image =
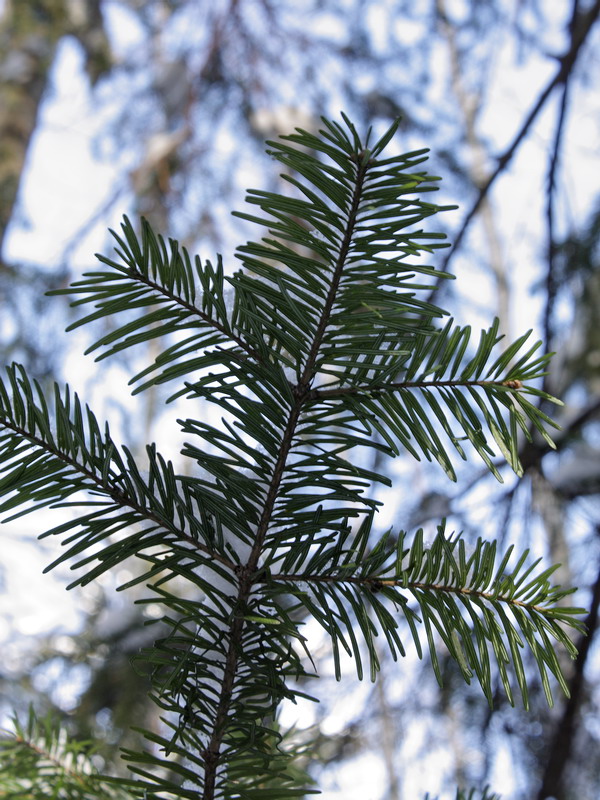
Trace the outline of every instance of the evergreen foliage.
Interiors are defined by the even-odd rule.
[[[6,731],[0,739],[0,780],[1,796],[7,800],[39,800],[43,797],[65,800],[124,800],[131,800],[131,795],[119,787],[112,785],[101,777],[93,763],[90,744],[67,738],[65,729],[49,716],[38,720],[31,708],[26,724],[21,724],[15,716],[12,732]]]
[[[358,675],[376,678],[379,665],[374,639],[384,637],[394,658],[404,655],[409,638],[422,656],[425,644],[439,681],[438,650],[447,648],[467,682],[476,677],[491,704],[494,674],[498,674],[511,704],[517,692],[529,703],[523,648],[532,654],[550,703],[553,678],[567,692],[555,644],[576,655],[566,629],[581,630],[577,609],[564,602],[572,590],[551,585],[552,567],[539,572],[525,554],[497,554],[495,543],[478,540],[472,547],[440,525],[434,540],[392,531],[376,535],[376,485],[391,481],[367,466],[367,451],[434,460],[455,481],[454,459],[474,450],[500,481],[493,444],[519,475],[518,436],[547,435],[552,421],[534,405],[537,398],[552,399],[530,384],[543,374],[548,360],[525,335],[502,350],[496,322],[471,348],[471,330],[442,320],[448,313],[428,299],[439,272],[420,260],[444,245],[443,236],[418,227],[442,208],[422,199],[439,180],[419,170],[427,151],[385,155],[398,124],[371,146],[344,116],[343,124],[325,120],[318,136],[302,130],[269,144],[271,155],[283,164],[294,196],[251,190],[248,200],[257,212],[237,215],[269,229],[262,239],[238,248],[242,269],[230,275],[220,260],[202,262],[143,222],[139,235],[125,218],[114,257],[98,256],[102,266],[64,290],[94,309],[71,327],[121,315],[119,324],[94,343],[101,359],[159,336],[167,339],[157,360],[132,378],[135,392],[170,381],[174,388],[170,399],[186,396],[196,416],[179,421],[188,439],[181,453],[195,465],[180,472],[149,444],[145,462],[139,464],[68,388],[57,387],[50,400],[17,364],[8,368],[0,389],[0,488],[6,496],[0,509],[10,519],[43,507],[74,506],[79,514],[43,534],[62,537],[65,551],[50,568],[67,560],[80,573],[70,586],[83,585],[134,555],[144,566],[130,584],[146,583],[151,603],[161,602],[169,633],[139,655],[138,667],[149,672],[164,724],[162,732],[147,731],[148,750],[124,753],[136,777],[114,785],[147,798],[299,798],[309,791],[275,719],[281,701],[305,696],[307,678],[317,675],[301,625],[308,616],[317,620],[331,638],[337,678],[341,678],[342,650],[353,656]]]

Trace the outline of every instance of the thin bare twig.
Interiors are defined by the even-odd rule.
[[[451,260],[459,248],[470,224],[490,190],[496,179],[510,163],[529,130],[555,88],[560,85],[565,83],[571,74],[581,48],[596,21],[600,15],[600,0],[596,0],[594,4],[587,12],[580,14],[576,24],[572,26],[572,35],[570,48],[563,56],[558,58],[560,66],[556,73],[539,96],[510,145],[502,155],[498,157],[495,169],[481,187],[474,203],[466,216],[460,229],[454,237],[454,243],[442,265],[442,270],[447,270]]]
[[[546,213],[547,245],[547,274],[546,279],[547,299],[544,316],[544,339],[548,349],[553,338],[552,331],[552,316],[557,289],[555,273],[555,265],[556,247],[554,223],[554,204],[556,185],[556,174],[558,166],[560,150],[564,130],[571,73],[564,80],[562,87],[562,93],[553,144],[549,162]],[[578,16],[578,0],[574,0],[572,10],[570,29],[573,37],[575,33]]]

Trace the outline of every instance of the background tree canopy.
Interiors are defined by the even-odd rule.
[[[521,445],[524,477],[517,481],[500,465],[505,482],[499,489],[475,463],[462,468],[457,488],[451,489],[434,471],[410,461],[393,464],[396,494],[382,493],[391,523],[412,529],[447,517],[449,527],[464,530],[466,539],[483,535],[546,555],[547,563],[563,563],[560,583],[583,587],[577,604],[590,608],[588,637],[575,664],[565,666],[572,697],[548,711],[541,684],[530,687],[531,713],[508,710],[499,691],[492,710],[461,679],[452,661],[441,661],[445,689],[418,663],[398,676],[382,651],[382,680],[349,688],[333,683],[326,702],[303,713],[318,738],[312,768],[329,797],[365,794],[358,778],[368,756],[389,800],[436,787],[417,779],[435,762],[441,784],[490,784],[514,798],[593,796],[600,766],[595,628],[600,593],[598,408],[598,198],[597,194],[599,101],[596,86],[599,3],[483,2],[270,2],[262,0],[132,2],[13,2],[0,4],[0,300],[0,346],[3,364],[19,359],[42,381],[72,363],[71,340],[60,335],[71,311],[43,298],[44,288],[58,288],[90,265],[93,250],[107,251],[102,233],[127,211],[202,253],[223,250],[227,261],[234,244],[246,238],[245,222],[229,217],[230,208],[240,208],[246,185],[277,189],[274,167],[263,154],[263,140],[300,126],[315,130],[320,113],[336,117],[343,107],[357,124],[381,132],[400,114],[403,151],[432,147],[432,171],[445,176],[443,198],[461,206],[439,220],[453,244],[436,266],[451,267],[461,280],[441,282],[435,298],[462,322],[500,317],[500,329],[510,337],[531,326],[557,356],[542,388],[564,400],[558,455],[550,454],[543,439]],[[129,670],[129,658],[156,633],[141,626],[156,610],[125,614],[111,583],[78,594],[81,618],[68,629],[57,626],[31,641],[10,604],[32,546],[20,544],[24,531],[15,523],[2,531],[12,548],[3,558],[6,658],[2,667],[3,708],[56,708],[68,718],[75,734],[103,740],[102,757],[111,762],[119,745],[135,745],[125,730],[132,715],[153,725],[144,683]],[[177,451],[174,432],[160,415],[161,387],[143,394],[144,414],[132,415],[123,390],[107,394],[92,369],[79,367],[83,392],[99,413],[118,410],[122,437],[134,451],[153,438]],[[111,368],[111,386],[155,355],[149,340],[145,357],[125,353]]]

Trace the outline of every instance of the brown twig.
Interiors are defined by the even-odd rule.
[[[596,0],[593,6],[586,12],[580,14],[576,22],[572,27],[572,35],[570,48],[563,56],[558,58],[560,66],[556,73],[539,96],[513,140],[503,154],[499,156],[494,170],[479,190],[477,197],[454,238],[454,243],[442,265],[442,270],[447,270],[451,260],[459,248],[470,224],[489,192],[496,179],[509,164],[529,130],[555,88],[567,81],[572,71],[581,48],[596,21],[600,15],[600,0]]]

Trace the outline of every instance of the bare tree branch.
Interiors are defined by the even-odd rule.
[[[539,96],[512,142],[502,155],[498,157],[496,166],[494,170],[479,190],[476,200],[466,216],[460,229],[454,237],[454,243],[442,265],[442,269],[447,270],[450,262],[459,247],[472,220],[480,208],[496,178],[501,174],[511,161],[535,120],[555,88],[560,85],[566,83],[574,67],[580,50],[592,28],[600,15],[600,0],[596,0],[594,4],[587,12],[580,14],[577,20],[571,26],[571,45],[567,53],[558,59],[560,64],[559,69]]]
[[[547,298],[544,316],[544,339],[548,348],[553,338],[552,331],[552,316],[557,288],[555,276],[555,265],[556,247],[554,223],[554,204],[556,184],[556,174],[558,166],[560,149],[565,126],[569,85],[569,79],[572,73],[568,74],[563,83],[560,105],[552,149],[549,162],[546,213],[547,245],[547,274],[546,278]],[[570,29],[573,36],[579,12],[579,4],[578,0],[573,1]]]
[[[585,666],[597,628],[597,619],[600,606],[600,570],[593,586],[591,608],[585,623],[588,633],[578,644],[578,655],[575,662],[574,673],[569,683],[570,697],[565,704],[562,716],[556,724],[554,737],[549,750],[541,786],[537,796],[537,800],[546,800],[551,797],[561,800],[566,797],[563,791],[563,777],[574,742],[574,736],[577,723],[577,714],[585,684],[584,672]]]

